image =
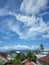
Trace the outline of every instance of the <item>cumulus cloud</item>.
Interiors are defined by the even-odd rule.
[[[32,46],[30,47],[26,45],[16,45],[12,46],[8,46],[0,47],[0,50],[12,50],[10,49],[15,50],[27,50],[25,49],[31,50],[35,50],[40,49],[39,46]]]

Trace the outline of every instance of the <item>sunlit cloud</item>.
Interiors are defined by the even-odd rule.
[[[39,49],[40,50],[39,46],[37,46],[35,45],[30,47],[26,45],[15,45],[13,46],[8,46],[0,47],[0,50],[28,50],[26,49],[31,50],[35,50]]]

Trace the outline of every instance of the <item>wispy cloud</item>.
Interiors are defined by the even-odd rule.
[[[11,8],[9,8],[9,6],[5,7],[4,10],[1,10],[1,14],[0,15],[3,15],[4,11],[7,12],[7,15],[11,15],[15,17],[17,21],[15,22],[15,24],[13,23],[13,20],[8,20],[8,22],[7,23],[5,23],[6,24],[6,26],[3,24],[4,26],[2,26],[4,30],[4,26],[9,29],[8,30],[10,29],[11,31],[15,32],[16,34],[18,34],[20,39],[36,39],[37,36],[41,36],[41,38],[45,38],[45,36],[44,33],[49,30],[49,24],[45,23],[45,21],[43,20],[42,15],[44,15],[47,14],[47,12],[43,13],[43,14],[40,14],[40,16],[35,16],[40,13],[39,12],[43,9],[44,9],[48,2],[48,0],[30,0],[30,1],[29,0],[23,0],[23,2],[21,3],[21,5],[20,5],[20,13],[17,14],[17,13],[15,13],[15,11],[12,10],[12,11],[11,10],[10,11],[8,9],[11,9]],[[23,23],[23,25],[20,25],[20,23]],[[9,2],[9,5],[11,2]],[[19,23],[16,23],[16,22],[19,22]],[[47,32],[47,34],[49,33]],[[5,15],[6,13],[4,14]],[[12,8],[12,9],[14,9]],[[47,37],[48,38],[48,36]],[[13,1],[12,1],[13,2]],[[3,12],[2,12],[3,11]],[[23,15],[22,14],[23,14]],[[7,26],[7,27],[6,26]],[[5,37],[4,38],[5,38]]]
[[[43,34],[42,37],[45,38],[49,38],[49,30],[47,34]]]
[[[45,24],[45,20],[44,22],[42,16],[39,16],[39,17],[35,15],[38,14],[44,7],[45,9],[46,3],[47,5],[48,0],[39,0],[35,1],[37,0],[33,0],[27,1],[29,0],[23,0],[22,5],[21,3],[20,10],[21,12],[22,14],[18,13],[20,14],[18,14],[10,12],[8,13],[11,15],[15,16],[17,20],[22,22],[24,24],[22,28],[16,25],[12,25],[12,23],[10,26],[11,30],[12,30],[18,34],[20,38],[21,39],[25,39],[36,38],[37,35],[41,35],[39,36],[44,37],[42,36],[44,32],[45,33],[48,29],[49,31],[49,26],[46,22]],[[47,12],[43,14],[40,15],[44,15],[48,13]],[[23,31],[20,30],[23,28]],[[23,15],[22,15],[23,13],[25,14]],[[30,15],[31,15],[31,16],[30,17]]]
[[[43,38],[42,34],[43,36],[43,32],[44,34],[47,30],[47,34],[49,29],[49,24],[42,20],[44,19],[41,17],[36,17],[35,15],[31,17],[32,16],[26,16],[28,15],[24,16],[20,14],[17,15],[15,14],[10,13],[11,15],[16,16],[16,20],[17,19],[23,23],[24,24],[23,27],[23,31],[21,31],[21,27],[17,26],[20,24],[16,25],[12,25],[12,23],[10,24],[9,25],[11,29],[12,30],[18,34],[21,39],[26,39],[33,38],[38,35],[41,35]],[[27,29],[25,29],[26,27]],[[27,28],[27,27],[28,27],[29,28]]]
[[[48,14],[49,16],[49,12],[45,12],[41,14],[38,15],[41,16]]]

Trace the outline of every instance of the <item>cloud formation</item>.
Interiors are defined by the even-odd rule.
[[[37,35],[38,37],[40,34],[41,38],[44,38],[48,38],[49,36],[49,35],[46,37],[45,32],[46,34],[46,31],[48,35],[49,34],[48,32],[49,32],[48,29],[49,31],[49,23],[45,23],[47,22],[43,20],[42,16],[39,17],[35,15],[35,14],[31,16],[19,14],[14,13],[10,12],[8,13],[14,16],[15,16],[18,21],[22,21],[20,22],[24,24],[22,27],[21,29],[21,27],[16,25],[17,26],[13,25],[12,26],[12,22],[10,26],[11,30],[12,30],[18,34],[21,40],[22,39],[32,39],[30,38],[35,39]],[[20,30],[23,28],[23,31]],[[43,15],[45,15],[44,13]],[[18,25],[19,25],[19,24],[18,23]],[[45,36],[45,37],[44,37],[44,36]]]
[[[31,14],[35,14],[39,13],[40,10],[44,8],[45,8],[46,4],[47,4],[48,0],[23,0],[22,5],[21,3],[20,11],[24,12],[22,13]]]
[[[30,47],[26,45],[15,45],[13,46],[8,46],[0,47],[0,50],[12,50],[10,49],[15,50],[27,50],[25,49],[31,50],[35,50],[39,49],[40,50],[39,46],[32,46]]]
[[[44,21],[42,16],[44,15],[47,14],[47,12],[44,12],[43,14],[40,14],[41,10],[45,9],[46,6],[48,2],[48,0],[23,0],[23,2],[21,3],[19,10],[21,11],[19,13],[16,13],[13,9],[12,7],[10,8],[9,5],[2,10],[1,11],[3,11],[3,12],[1,12],[1,14],[0,15],[6,15],[7,12],[7,15],[10,15],[11,16],[12,15],[13,17],[16,18],[16,22],[14,22],[13,18],[12,20],[8,20],[8,22],[6,23],[6,25],[8,27],[8,30],[10,29],[12,31],[19,35],[18,35],[20,39],[37,39],[38,36],[40,36],[41,38],[49,38],[49,33],[48,33],[49,32],[49,23],[46,23],[46,21]],[[47,35],[44,34],[47,32]],[[12,2],[15,2],[15,1],[12,1]],[[4,11],[6,12],[4,13]],[[6,26],[3,24],[4,26]],[[9,3],[10,4],[11,2]],[[8,9],[10,9],[8,10]],[[37,16],[37,15],[39,15]],[[14,24],[14,23],[16,23]],[[12,9],[12,10],[11,9]],[[48,13],[49,13],[49,12]],[[3,13],[4,13],[4,14]],[[9,31],[8,31],[9,32]],[[47,35],[48,35],[48,36]]]

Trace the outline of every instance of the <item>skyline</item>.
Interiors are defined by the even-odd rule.
[[[0,0],[0,49],[1,51],[5,50],[14,49],[30,49],[34,50],[35,49],[39,49],[39,45],[42,44],[43,44],[43,45],[45,49],[45,50],[49,50],[49,0],[29,0],[31,1],[27,0]]]

